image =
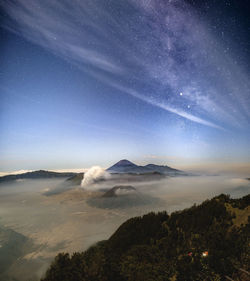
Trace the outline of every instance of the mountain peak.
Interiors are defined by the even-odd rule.
[[[114,165],[118,166],[131,165],[137,166],[135,164],[130,161],[126,159],[123,159],[121,160]]]
[[[170,174],[171,172],[171,175],[178,173],[182,173],[183,172],[176,169],[174,169],[168,166],[161,165],[149,164],[145,166],[139,166],[126,159],[123,159],[121,160],[106,170],[112,173],[132,173],[139,174],[157,172],[163,174]]]
[[[137,165],[133,163],[126,159],[123,159],[121,160],[112,166],[107,169],[107,171],[120,172],[129,172],[138,167]]]

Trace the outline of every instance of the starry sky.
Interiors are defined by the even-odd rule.
[[[97,164],[106,167],[123,158],[140,163],[153,162],[179,167],[202,163],[250,163],[250,39],[249,4],[242,0],[123,0],[0,0],[0,62],[0,172],[22,169],[51,169],[84,168]]]

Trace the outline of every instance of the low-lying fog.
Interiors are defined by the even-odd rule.
[[[58,252],[71,252],[84,250],[94,243],[107,238],[117,229],[119,225],[129,218],[152,211],[166,210],[170,212],[188,207],[195,203],[199,203],[208,198],[213,197],[221,193],[231,194],[232,197],[240,197],[249,193],[250,189],[250,181],[244,179],[221,176],[188,176],[183,177],[175,177],[157,181],[128,183],[137,189],[138,193],[153,199],[146,204],[130,206],[126,208],[113,207],[109,208],[99,208],[88,203],[90,199],[99,197],[103,194],[99,191],[85,191],[81,186],[72,188],[62,193],[49,196],[43,194],[65,184],[65,179],[35,180],[24,180],[0,185],[0,280],[6,281],[13,280],[38,280],[44,273],[50,262]],[[108,189],[115,185],[108,186],[108,182],[101,182],[93,188]]]

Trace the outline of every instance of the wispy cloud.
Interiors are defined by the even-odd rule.
[[[183,111],[180,109],[171,107],[163,102],[159,102],[153,99],[141,94],[136,91],[135,90],[123,87],[115,83],[110,84],[115,88],[122,92],[134,97],[151,105],[172,113],[182,117],[186,119],[203,125],[222,130],[224,130],[225,129],[213,123],[193,115]]]
[[[73,1],[74,2],[64,1],[50,1],[46,0],[42,1],[37,0],[33,1],[27,0],[8,1],[4,1],[4,8],[10,17],[12,21],[5,21],[4,27],[51,51],[55,54],[78,64],[82,67],[90,65],[98,69],[104,70],[113,73],[123,73],[123,68],[114,61],[112,57],[106,55],[102,48],[101,43],[97,38],[104,30],[90,18],[94,17],[93,4],[89,10],[87,2]],[[91,11],[91,15],[87,13]],[[94,48],[95,44],[98,47]],[[95,30],[96,35],[93,34]]]
[[[3,24],[5,28],[43,47],[66,60],[71,62],[90,75],[120,90],[145,102],[199,124],[221,130],[226,125],[238,127],[246,125],[249,121],[249,80],[239,68],[232,63],[233,59],[225,56],[223,52],[223,48],[211,34],[205,25],[199,21],[192,9],[183,0],[172,0],[166,1],[144,0],[140,1],[132,0],[123,1],[114,9],[112,2],[96,0],[53,0],[8,0],[0,2],[9,17]],[[183,99],[179,101],[179,92],[183,92]],[[134,9],[132,14],[123,11]]]
[[[219,39],[214,36],[206,23],[201,21],[196,14],[188,4],[181,0],[171,0],[162,2],[151,0],[145,0],[141,1],[131,0],[140,10],[140,11],[152,19],[149,23],[153,36],[145,43],[143,48],[152,50],[146,58],[139,58],[144,68],[153,79],[171,89],[173,93],[178,93],[182,92],[187,105],[195,110],[197,114],[209,115],[211,119],[217,123],[226,124],[230,126],[245,128],[249,122],[250,112],[250,81],[245,70],[238,62],[230,51],[229,47],[224,45]],[[176,99],[174,94],[168,98],[168,105],[175,104]],[[153,48],[156,44],[157,48]]]

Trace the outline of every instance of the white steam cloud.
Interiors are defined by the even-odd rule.
[[[108,178],[110,174],[104,169],[98,166],[92,166],[84,175],[84,177],[81,183],[81,186],[85,188],[99,180],[106,179]]]

